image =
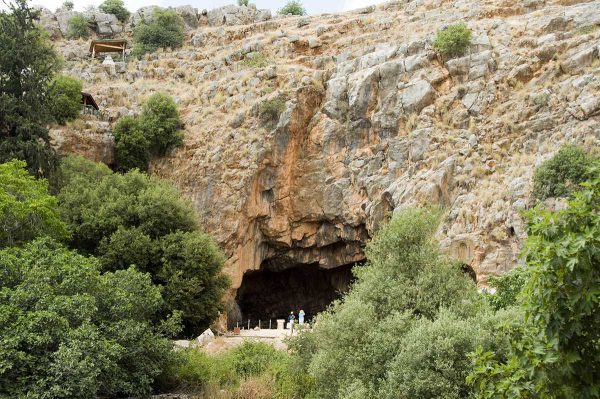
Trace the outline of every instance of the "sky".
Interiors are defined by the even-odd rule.
[[[304,0],[302,1],[309,14],[316,14],[320,13],[345,11],[383,2],[385,0]],[[127,7],[130,11],[134,11],[144,6],[151,5],[157,5],[165,7],[169,6],[190,5],[199,9],[209,9],[216,8],[223,5],[235,3],[237,0],[124,0]],[[259,8],[269,8],[275,12],[285,4],[286,0],[250,0]],[[65,0],[31,0],[30,3],[34,5],[41,5],[53,11],[62,4]],[[75,9],[80,11],[89,5],[99,5],[104,0],[72,0],[75,5]]]

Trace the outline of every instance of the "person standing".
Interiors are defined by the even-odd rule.
[[[288,317],[288,328],[291,330],[295,320],[295,316],[293,311],[291,311],[289,316]]]
[[[301,309],[299,312],[299,324],[302,325],[304,324],[305,312]]]

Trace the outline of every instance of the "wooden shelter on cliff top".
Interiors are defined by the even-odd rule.
[[[121,53],[124,61],[125,59],[125,52],[127,45],[127,41],[122,39],[106,39],[102,40],[92,40],[90,44],[90,52],[93,59],[96,55],[101,53],[114,52]]]

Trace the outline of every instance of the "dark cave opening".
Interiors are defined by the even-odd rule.
[[[229,326],[250,319],[253,324],[260,319],[264,324],[271,320],[275,326],[275,319],[286,319],[292,310],[296,315],[301,308],[305,311],[307,320],[311,320],[316,314],[326,309],[328,305],[348,289],[352,280],[352,265],[345,265],[330,269],[321,268],[316,264],[302,265],[277,271],[267,270],[252,271],[245,273],[240,287],[237,291],[236,300],[237,309],[229,315]]]

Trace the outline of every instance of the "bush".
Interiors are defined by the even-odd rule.
[[[87,39],[90,35],[88,23],[87,19],[81,14],[78,14],[73,16],[69,19],[68,24],[67,37],[70,39]]]
[[[510,308],[518,303],[518,297],[529,275],[527,267],[515,267],[515,268],[499,277],[491,277],[489,280],[489,284],[497,290],[494,294],[487,294],[487,297],[492,307],[497,310]]]
[[[460,56],[464,54],[470,45],[472,35],[470,30],[466,25],[461,23],[461,24],[452,25],[438,32],[437,36],[433,44],[434,49],[441,53],[446,57],[451,58]]]
[[[182,123],[180,119],[176,104],[170,96],[162,93],[155,93],[145,103],[139,120],[140,126],[149,144],[149,148],[152,154],[157,155],[164,155],[170,150],[182,145],[183,141]]]
[[[366,249],[368,264],[355,268],[356,281],[350,292],[328,310],[317,317],[311,341],[306,341],[308,352],[315,353],[310,357],[308,369],[315,384],[311,395],[320,398],[367,398],[402,397],[419,398],[442,397],[453,398],[469,389],[464,380],[470,371],[470,362],[467,355],[479,344],[489,347],[488,341],[482,342],[492,327],[476,318],[486,304],[478,298],[475,285],[460,270],[459,266],[442,255],[432,236],[438,225],[439,213],[410,209],[397,215],[377,233]],[[454,341],[438,339],[438,333],[446,327],[461,333]],[[401,379],[399,375],[413,368],[411,376],[420,375],[413,382]],[[433,344],[447,342],[449,346],[432,349]],[[444,395],[437,395],[443,384]],[[421,353],[422,347],[428,347],[427,353]],[[439,381],[438,385],[430,385],[429,381]],[[427,382],[421,382],[421,375],[427,378]]]
[[[114,128],[115,146],[115,163],[116,169],[122,172],[137,168],[141,171],[147,171],[149,160],[149,144],[142,130],[138,119],[130,116],[123,116],[117,123]]]
[[[14,160],[4,164],[0,164],[0,248],[23,244],[38,237],[47,235],[61,240],[69,236],[66,226],[59,216],[57,199],[48,193],[48,182],[43,179],[36,179],[27,172],[25,162]]]
[[[150,391],[152,382],[167,362],[173,344],[166,338],[177,331],[177,317],[163,320],[155,325],[156,317],[163,305],[159,287],[153,286],[149,276],[130,269],[101,275],[96,260],[75,254],[46,238],[29,244],[21,249],[8,249],[0,252],[0,335],[4,338],[0,351],[0,391],[8,397],[59,398],[95,398],[99,396],[146,396]]]
[[[102,12],[115,15],[119,21],[124,22],[129,18],[130,12],[126,9],[122,0],[106,0],[100,4],[99,9]]]
[[[551,212],[538,207],[526,214],[528,225],[525,251],[528,275],[519,299],[519,306],[524,315],[521,322],[506,331],[512,335],[507,355],[479,349],[475,355],[476,366],[470,378],[480,398],[516,397],[523,398],[598,398],[598,379],[600,375],[600,359],[598,355],[598,332],[600,328],[600,302],[598,298],[600,291],[600,254],[598,250],[600,238],[600,161],[595,161],[589,170],[588,179],[581,192],[576,193],[565,209],[557,212]]]
[[[146,53],[154,52],[160,48],[169,48],[174,49],[182,46],[184,38],[184,23],[181,17],[172,9],[155,9],[153,13],[153,17],[151,22],[143,21],[134,28],[134,44],[133,54],[139,57]]]
[[[278,12],[278,14],[283,15],[289,15],[289,14],[297,16],[306,15],[306,11],[301,2],[297,0],[289,0]]]
[[[262,54],[262,53],[255,52],[247,55],[245,59],[242,62],[243,65],[249,67],[258,68],[262,68],[268,66],[270,63],[269,59]]]
[[[259,117],[264,127],[271,128],[276,126],[279,120],[281,114],[285,109],[285,101],[280,98],[275,99],[263,101],[260,106],[259,111]]]
[[[183,200],[175,189],[163,181],[134,170],[123,175],[93,167],[93,162],[72,155],[63,162],[63,186],[59,192],[60,208],[64,219],[74,232],[73,238],[70,243],[73,248],[98,257],[104,271],[122,270],[134,264],[138,270],[150,273],[153,283],[163,286],[164,298],[168,310],[182,310],[185,336],[194,336],[205,330],[223,308],[221,300],[229,281],[221,272],[225,260],[215,243],[197,228],[197,218],[189,202]]]
[[[69,11],[73,10],[74,7],[74,3],[71,1],[67,0],[62,4],[62,8],[68,11]]]
[[[238,7],[239,6],[246,6],[246,8],[249,4],[249,0],[237,0]]]
[[[572,145],[568,145],[563,147],[550,159],[541,164],[535,171],[533,179],[533,186],[532,195],[538,200],[542,201],[551,197],[567,197],[580,188],[579,186],[585,179],[586,174],[594,159],[589,155],[580,147]]]
[[[56,77],[52,83],[49,94],[51,97],[51,104],[50,102],[52,116],[56,122],[62,125],[69,121],[76,119],[79,115],[82,109],[81,97],[82,83],[77,79],[70,77],[61,75]]]

